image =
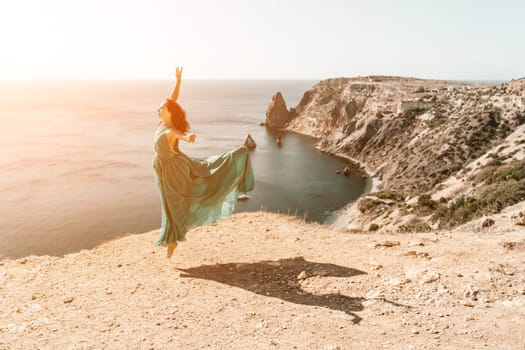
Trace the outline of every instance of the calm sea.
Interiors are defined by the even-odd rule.
[[[95,246],[101,242],[126,233],[139,233],[158,228],[160,224],[160,199],[154,182],[152,164],[153,149],[152,138],[158,123],[156,109],[172,88],[172,81],[84,81],[80,82],[0,82],[0,194],[0,257],[18,257],[33,254],[60,255]],[[264,210],[294,214],[319,222],[327,222],[337,210],[361,195],[368,183],[356,175],[346,177],[335,173],[345,165],[343,160],[322,154],[312,148],[316,140],[296,134],[285,134],[281,149],[276,146],[272,132],[257,124],[264,119],[267,106],[276,90],[282,92],[289,106],[294,106],[315,81],[184,81],[179,100],[188,113],[192,129],[198,136],[195,144],[181,144],[181,149],[191,156],[202,157],[226,151],[241,144],[249,132],[258,144],[252,155],[256,184],[248,202],[238,202],[237,211]]]

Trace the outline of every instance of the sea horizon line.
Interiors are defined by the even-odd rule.
[[[468,78],[464,79],[458,78],[446,78],[424,77],[410,76],[388,75],[380,74],[382,75],[367,75],[345,76],[330,76],[322,78],[277,78],[279,77],[265,78],[256,77],[252,78],[226,78],[222,77],[216,78],[184,78],[185,81],[208,81],[212,82],[231,81],[319,81],[331,79],[348,78],[363,78],[373,76],[394,77],[427,80],[453,81],[460,82],[493,83],[503,83],[522,78],[498,79],[478,79]],[[5,83],[22,83],[33,82],[37,83],[56,82],[154,82],[156,81],[163,82],[176,80],[174,76],[173,78],[38,78],[34,79],[30,78],[4,79],[0,78],[0,84]]]

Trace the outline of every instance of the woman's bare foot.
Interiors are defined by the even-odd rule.
[[[169,260],[172,256],[174,251],[177,246],[177,243],[175,242],[173,243],[168,244],[167,251],[167,257]]]

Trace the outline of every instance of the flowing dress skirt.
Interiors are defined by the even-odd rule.
[[[160,233],[156,243],[162,245],[178,241],[184,241],[187,232],[192,228],[200,225],[213,223],[230,215],[234,210],[236,201],[239,194],[251,191],[254,186],[254,179],[249,150],[244,146],[216,155],[206,158],[192,158],[177,149],[173,151],[166,147],[167,140],[164,132],[158,130],[156,134],[156,153],[153,164],[156,183],[160,193],[162,208],[162,215]]]

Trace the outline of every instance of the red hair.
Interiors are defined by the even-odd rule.
[[[166,107],[171,115],[170,121],[171,125],[170,127],[174,128],[178,130],[183,133],[185,133],[191,128],[186,118],[186,113],[179,104],[171,99],[166,99]]]

